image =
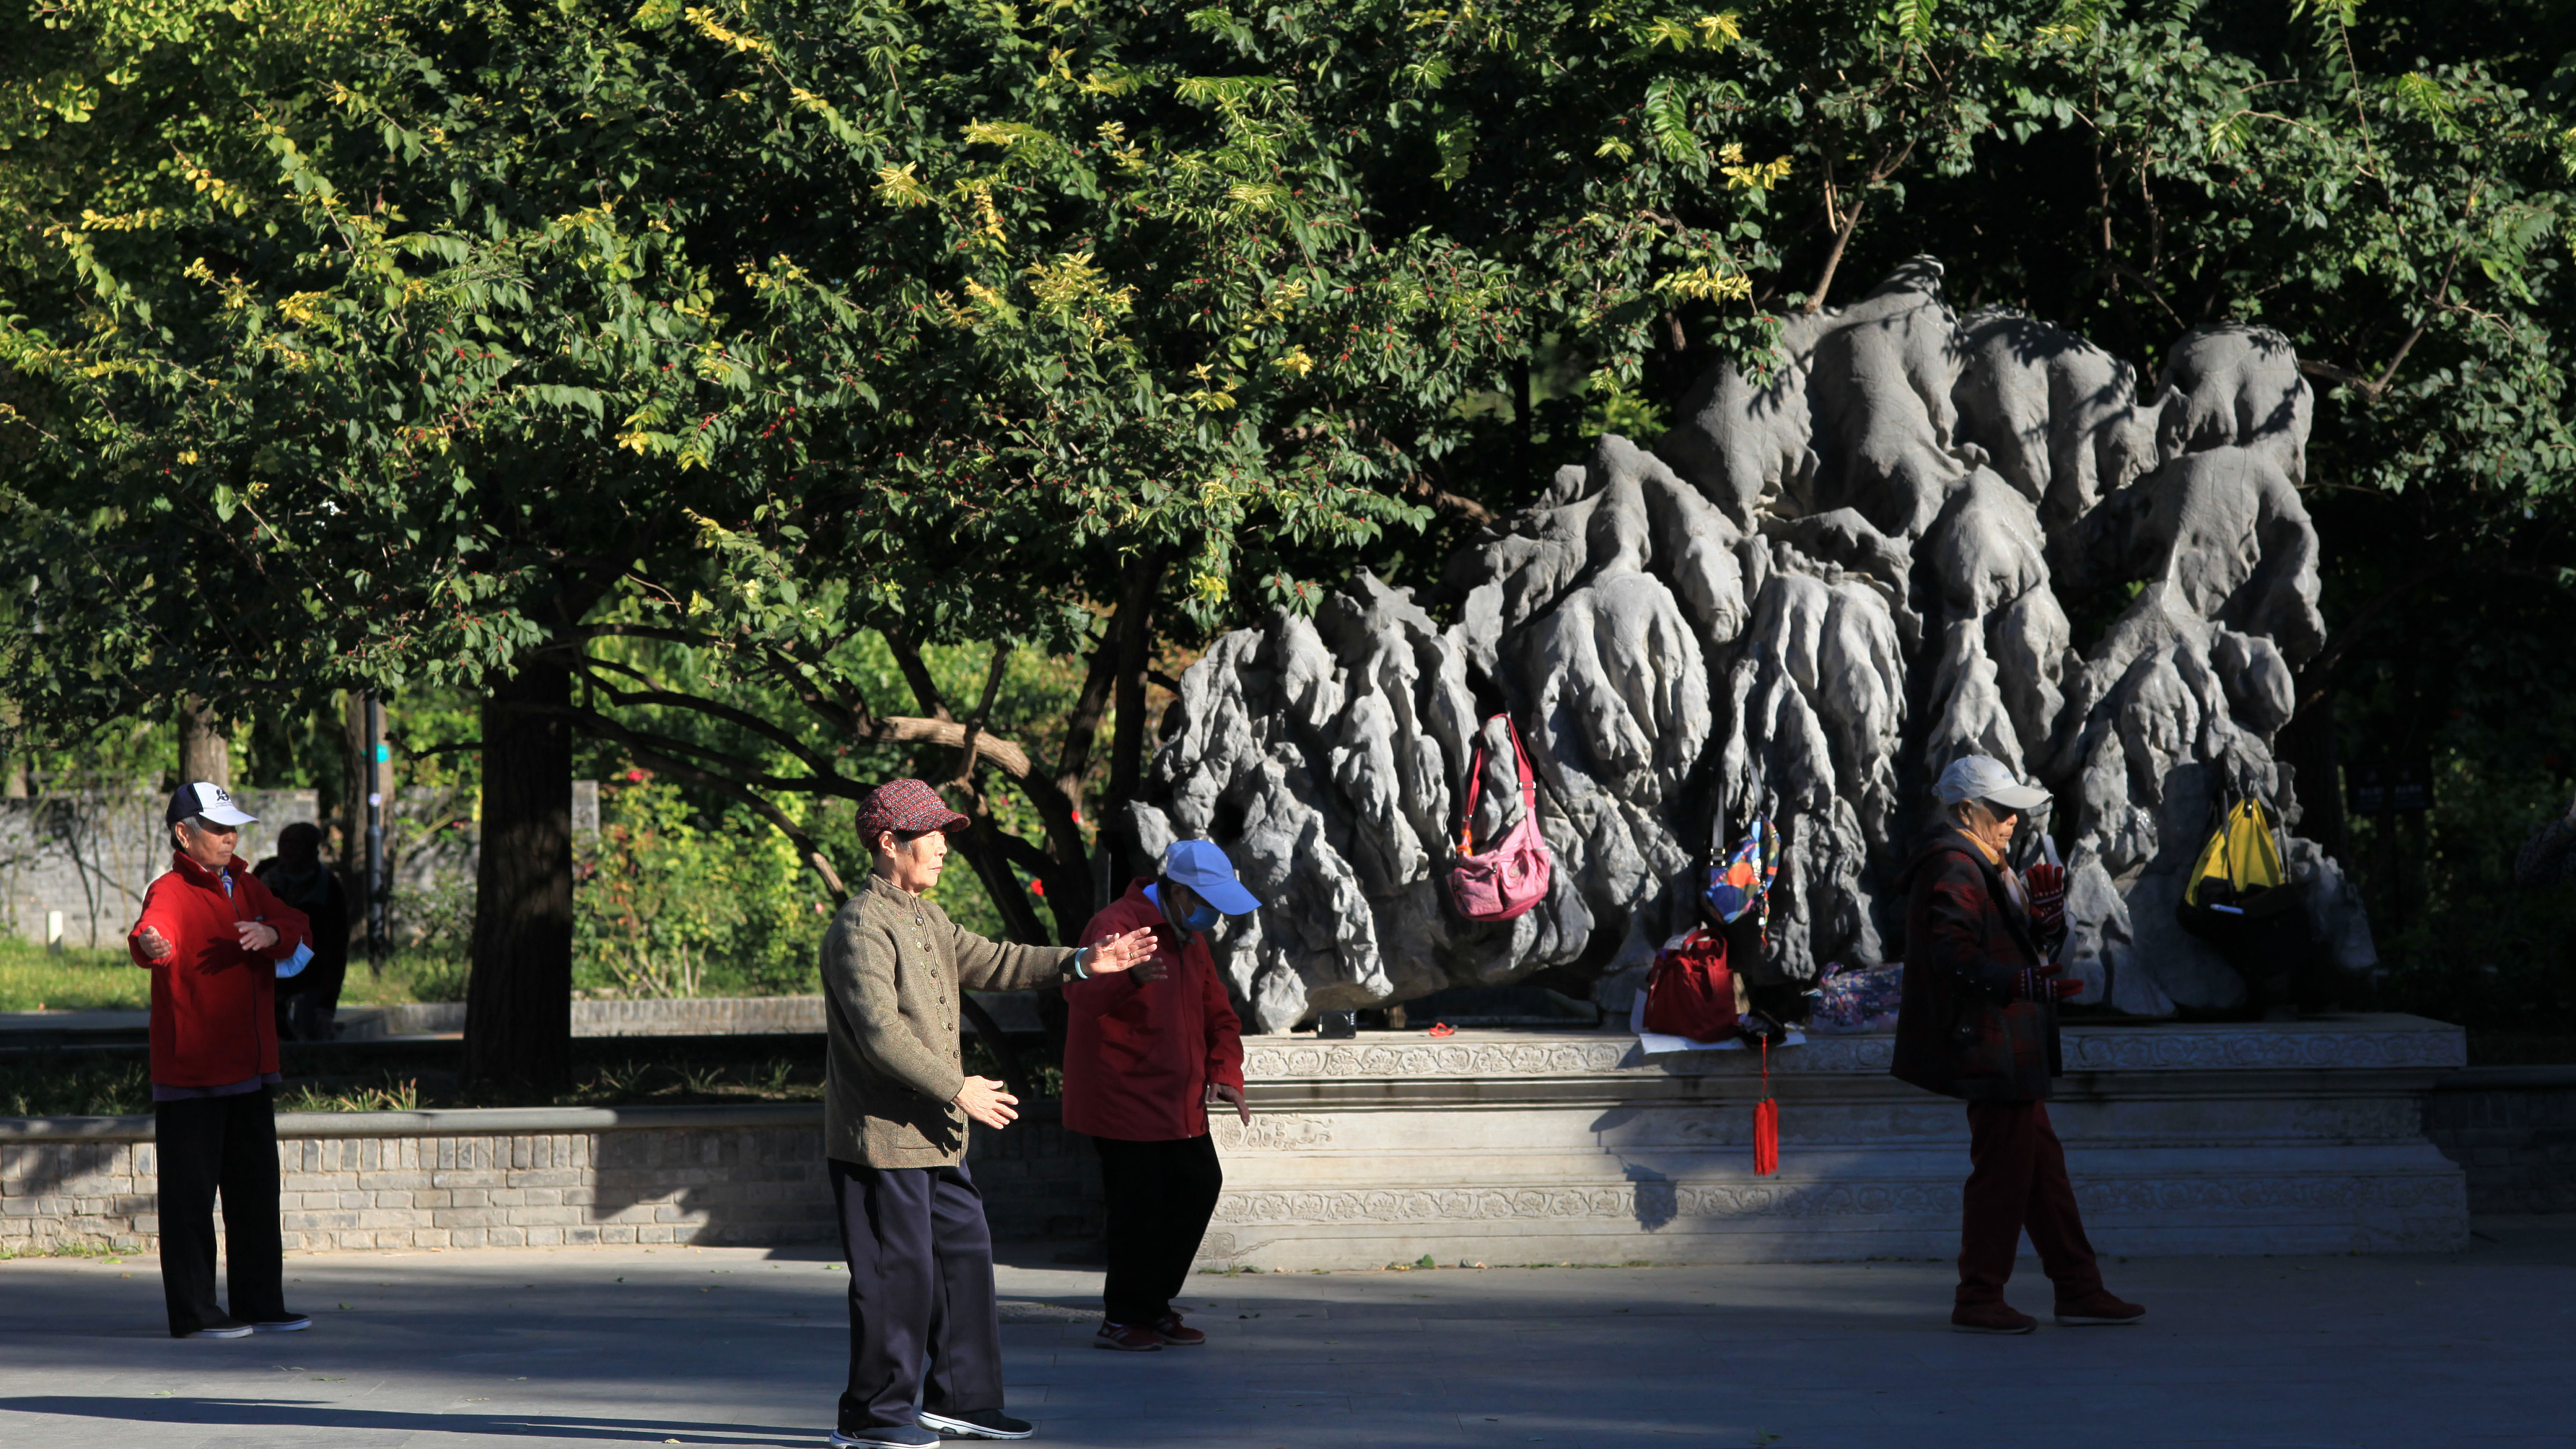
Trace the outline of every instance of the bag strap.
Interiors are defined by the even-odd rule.
[[[1464,805],[1458,849],[1462,855],[1473,855],[1473,822],[1481,790],[1481,779],[1486,759],[1481,725],[1476,737]]]
[[[1515,723],[1507,715],[1503,716],[1514,747],[1518,777],[1521,786],[1525,811],[1533,817],[1537,809],[1536,779]]]
[[[1481,779],[1487,756],[1480,726],[1468,783],[1461,826],[1460,847],[1461,854],[1473,854],[1473,820],[1481,792]],[[1488,725],[1496,718],[1504,721],[1515,751],[1516,767],[1526,813],[1534,817],[1537,807],[1536,779],[1515,723],[1507,712],[1488,717],[1483,723]]]

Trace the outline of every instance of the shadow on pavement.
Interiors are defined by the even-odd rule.
[[[280,1400],[180,1397],[148,1399],[90,1396],[29,1396],[0,1399],[0,1411],[124,1421],[135,1424],[334,1429],[360,1432],[478,1434],[565,1439],[648,1440],[719,1446],[810,1445],[819,1437],[815,1429],[539,1414],[374,1411]]]

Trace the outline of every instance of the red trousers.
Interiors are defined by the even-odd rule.
[[[2082,1227],[2061,1144],[2051,1127],[2044,1102],[1968,1102],[1972,1169],[1964,1190],[1962,1244],[1956,1302],[1961,1306],[2001,1303],[2022,1234],[2026,1231],[2061,1302],[2080,1298],[2103,1287],[2093,1250]]]

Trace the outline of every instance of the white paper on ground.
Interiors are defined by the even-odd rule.
[[[1673,1052],[1746,1049],[1746,1042],[1739,1036],[1716,1042],[1702,1042],[1675,1035],[1648,1032],[1644,1029],[1645,991],[1639,990],[1633,998],[1630,1027],[1638,1039],[1642,1053],[1649,1055]],[[1800,1045],[1807,1039],[1802,1031],[1791,1027],[1779,1044],[1784,1047]]]

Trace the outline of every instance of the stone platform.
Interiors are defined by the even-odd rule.
[[[1953,1256],[1967,1137],[1963,1108],[1889,1077],[1890,1036],[1821,1037],[1771,1055],[1771,1090],[1780,1103],[1781,1171],[1756,1177],[1750,1140],[1763,1063],[1742,1051],[1643,1057],[1627,1035],[1463,1032],[1441,1040],[1414,1034],[1336,1041],[1267,1037],[1246,1040],[1253,1124],[1216,1119],[1227,1187],[1201,1254],[1201,1267],[1342,1268],[1403,1263],[1698,1263]],[[2153,1255],[2449,1251],[2467,1242],[2464,1174],[2425,1138],[2422,1116],[2430,1086],[2465,1061],[2460,1029],[2409,1015],[2360,1015],[2280,1024],[2069,1025],[2064,1035],[2068,1072],[2051,1107],[2095,1244],[2107,1253]]]

